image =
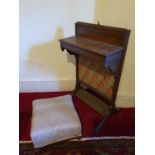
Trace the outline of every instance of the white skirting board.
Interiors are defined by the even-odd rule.
[[[56,81],[56,80],[54,81],[20,81],[19,84],[19,91],[22,92],[51,92],[66,91],[70,91],[74,89],[75,85],[75,80],[62,80]]]
[[[135,107],[135,96],[133,95],[127,95],[129,96],[125,95],[122,95],[118,94],[117,96],[116,103],[116,107]]]
[[[75,85],[75,80],[62,80],[56,81],[56,80],[54,81],[20,81],[19,84],[19,91],[22,92],[50,92],[67,91],[72,91],[74,89]],[[136,96],[128,94],[130,95],[117,94],[116,106],[119,107],[135,107],[135,97]]]

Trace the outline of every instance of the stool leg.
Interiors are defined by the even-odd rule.
[[[105,123],[109,117],[110,116],[106,116],[106,118],[105,116],[97,126],[95,129],[94,134],[97,135],[100,131]]]

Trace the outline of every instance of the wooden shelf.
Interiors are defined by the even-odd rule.
[[[109,113],[111,109],[111,107],[107,104],[101,100],[90,93],[89,92],[82,89],[78,90],[75,94],[75,96],[76,96],[81,99],[81,100],[87,104],[92,108],[99,113],[104,117],[105,117],[105,115],[109,114]]]
[[[78,49],[75,51],[71,51],[76,53],[79,54],[84,54],[77,51],[79,50],[88,51],[92,53],[97,54],[101,56],[105,56],[113,54],[122,50],[124,48],[122,47],[106,43],[101,42],[94,40],[78,36],[75,36],[66,38],[60,40],[62,47],[61,45],[62,49],[65,45],[63,44],[68,44],[68,45],[76,47]],[[71,46],[70,49],[68,47],[67,50],[72,50]]]
[[[113,66],[113,61],[116,65],[115,66],[117,66],[117,64],[115,63],[119,62],[120,57],[121,58],[123,47],[114,45],[107,43],[101,42],[96,40],[85,38],[87,37],[76,36],[72,36],[74,37],[63,38],[65,39],[60,39],[60,45],[62,50],[66,50],[65,49],[71,54],[82,55],[88,57],[97,61],[103,61],[106,68],[110,68],[114,73],[117,69],[116,67],[115,68],[111,67]]]

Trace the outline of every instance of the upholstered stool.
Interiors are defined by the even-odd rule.
[[[43,99],[34,100],[32,105],[33,105],[32,119],[31,126],[31,138],[35,148],[39,148],[47,145],[50,144],[64,140],[70,139],[76,137],[81,136],[81,124],[79,118],[72,101],[72,96],[70,95],[66,95],[64,96],[57,97],[53,98]]]

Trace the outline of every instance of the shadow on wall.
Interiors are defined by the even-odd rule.
[[[58,55],[59,57],[61,53],[58,53],[59,47],[57,46],[58,42],[58,38],[59,39],[63,37],[63,32],[62,28],[58,28],[55,34],[55,37],[53,41],[50,41],[43,44],[34,46],[30,49],[29,54],[29,61],[33,63],[43,65],[47,65],[47,66],[52,64],[55,63],[56,63]]]
[[[67,54],[67,59],[68,63],[72,63],[75,67],[76,65],[75,56],[68,53]]]
[[[61,51],[60,44],[58,40],[62,38],[63,38],[63,29],[59,27],[56,32],[55,34],[55,38],[53,41],[45,43],[40,45],[34,46],[30,49],[28,58],[30,63],[30,65],[28,64],[27,68],[31,69],[32,65],[31,64],[37,65],[38,66],[39,64],[39,67],[36,67],[40,70],[38,71],[41,72],[54,75],[56,78],[57,79],[61,76],[58,70],[60,70],[60,67],[63,71],[64,67],[65,59],[69,60],[67,61],[74,64],[74,62],[75,62],[73,57],[67,54],[67,55],[62,52]],[[64,70],[63,72],[65,72]]]

